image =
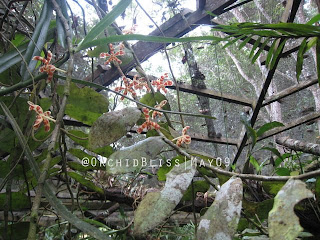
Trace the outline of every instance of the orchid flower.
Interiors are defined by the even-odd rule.
[[[120,64],[123,62],[117,57],[125,55],[124,49],[124,45],[121,43],[119,46],[119,51],[118,51],[114,53],[115,50],[112,44],[110,42],[109,46],[110,50],[110,53],[102,53],[100,54],[100,58],[108,58],[106,62],[105,61],[105,65],[109,64],[111,62],[116,62]]]
[[[149,116],[150,110],[148,108],[144,107],[143,106],[142,110],[145,117],[145,122],[139,127],[138,128],[136,131],[138,131],[136,132],[140,134],[145,130],[149,130],[153,129],[158,130],[160,129],[160,125],[157,123],[150,120],[150,114]]]
[[[122,81],[123,79],[124,86],[125,87],[121,86],[115,88],[115,91],[119,92],[123,91],[123,95],[127,95],[129,91],[131,93],[132,97],[136,97],[136,93],[133,88],[134,84],[133,82],[131,83],[129,83],[129,79],[124,76],[123,75]],[[124,99],[124,96],[123,96],[119,99],[122,100]]]
[[[159,79],[152,81],[152,85],[157,87],[157,89],[158,91],[163,90],[164,93],[167,93],[167,91],[165,87],[168,86],[172,86],[173,84],[174,83],[170,80],[166,80],[164,79],[168,78],[168,74],[166,73],[159,78]]]
[[[190,127],[191,126],[187,126],[183,128],[182,132],[182,136],[180,136],[172,140],[173,141],[177,140],[176,141],[176,145],[179,147],[181,147],[183,143],[186,144],[190,144],[191,142],[191,137],[185,133],[187,132],[187,131]]]
[[[47,58],[44,58],[40,56],[35,56],[34,55],[33,60],[41,61],[44,65],[38,70],[41,72],[46,72],[48,74],[47,83],[51,82],[53,78],[53,75],[56,69],[56,67],[54,65],[50,64],[52,58],[52,54],[51,51],[48,51],[47,54]]]
[[[158,105],[156,105],[153,107],[160,110],[167,104],[167,100],[165,100],[161,101]],[[154,119],[158,116],[160,117],[164,114],[158,111],[153,111],[152,115],[152,119]]]
[[[45,130],[47,133],[50,129],[50,124],[49,120],[50,120],[54,122],[56,121],[51,117],[51,113],[50,111],[46,111],[44,112],[42,108],[40,106],[33,103],[29,101],[27,102],[29,105],[29,111],[30,111],[34,110],[37,114],[36,119],[33,125],[34,130],[37,130],[40,126],[42,122],[43,122],[45,129]]]

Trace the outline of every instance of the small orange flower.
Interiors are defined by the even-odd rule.
[[[137,133],[141,134],[145,129],[148,130],[154,129],[158,130],[160,129],[160,125],[157,123],[150,120],[150,117],[149,112],[150,112],[148,108],[144,107],[143,109],[142,107],[143,114],[144,112],[145,119],[146,121],[139,127],[138,128],[136,131],[137,131]]]
[[[52,54],[51,51],[48,51],[47,54],[47,58],[44,58],[40,56],[35,56],[34,55],[33,60],[41,61],[44,65],[38,70],[41,72],[46,72],[48,74],[47,83],[51,82],[53,78],[53,75],[56,69],[56,67],[54,65],[50,64],[52,58]]]
[[[43,110],[40,106],[33,103],[29,101],[27,102],[29,105],[29,111],[30,111],[34,110],[37,114],[36,119],[33,126],[33,127],[36,131],[40,126],[43,121],[44,124],[45,130],[47,133],[50,129],[50,125],[49,120],[54,121],[56,121],[55,120],[51,118],[51,113],[52,112],[48,111],[43,112]]]
[[[100,54],[100,58],[104,58],[106,57],[108,58],[106,62],[105,61],[105,65],[109,64],[111,62],[118,62],[120,64],[123,62],[116,56],[121,56],[125,55],[124,49],[124,45],[121,43],[119,46],[119,52],[118,50],[115,54],[114,52],[115,50],[112,44],[110,42],[109,47],[110,49],[110,53],[102,53]]]
[[[147,81],[146,83],[146,79],[142,78],[138,78],[138,77],[136,74],[133,79],[133,84],[135,89],[143,89],[143,87],[145,87],[148,93],[149,92],[152,90],[149,88]]]
[[[157,89],[158,91],[163,90],[165,94],[166,92],[167,94],[167,91],[165,87],[168,86],[172,86],[173,84],[174,83],[170,80],[166,80],[164,79],[168,78],[168,74],[166,73],[159,78],[159,79],[152,81],[152,85],[157,87]]]
[[[158,105],[156,105],[153,107],[160,110],[167,104],[167,100],[165,100],[161,101]],[[154,119],[158,116],[160,117],[164,114],[162,113],[157,111],[153,111],[152,115],[152,119]]]
[[[186,134],[187,130],[191,127],[189,126],[185,126],[187,127],[183,128],[182,132],[182,136],[176,138],[171,141],[173,141],[177,140],[176,143],[177,146],[180,147],[181,147],[183,143],[188,144],[192,143],[191,142],[191,138],[190,136]]]
[[[116,87],[115,90],[115,91],[119,92],[123,91],[123,95],[127,95],[128,93],[129,91],[133,97],[136,97],[136,93],[133,88],[134,84],[133,82],[131,83],[129,83],[130,79],[129,79],[124,76],[123,77],[124,88],[123,86]],[[123,96],[119,99],[122,100],[124,99],[124,96]]]

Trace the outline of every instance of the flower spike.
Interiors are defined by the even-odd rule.
[[[165,100],[161,101],[158,105],[156,105],[153,107],[160,110],[167,104],[167,100]],[[153,111],[152,115],[152,119],[154,119],[158,116],[160,117],[164,114],[162,113],[157,111]]]
[[[163,90],[164,93],[167,93],[167,91],[165,87],[168,86],[172,86],[173,84],[174,83],[170,80],[166,80],[164,79],[168,78],[168,73],[166,73],[159,78],[159,79],[152,81],[152,85],[157,87],[157,89],[158,91]]]
[[[123,95],[127,95],[129,91],[131,93],[132,97],[136,97],[136,93],[133,88],[133,83],[134,82],[130,83],[129,82],[130,79],[129,79],[124,76],[123,75],[122,81],[123,79],[124,86],[125,87],[121,86],[115,88],[115,91],[119,92],[123,91]],[[121,96],[120,100],[123,100],[124,98],[124,96]]]
[[[133,78],[133,84],[135,89],[143,89],[143,87],[145,87],[148,93],[149,92],[151,91],[150,87],[149,87],[147,82],[146,79],[142,78],[138,78],[138,77],[136,74]]]
[[[191,138],[190,136],[186,134],[187,130],[191,127],[189,126],[187,126],[183,128],[182,132],[182,136],[179,137],[172,140],[173,141],[177,140],[176,143],[177,146],[180,147],[181,147],[183,143],[188,144],[192,143],[191,142]]]
[[[34,55],[33,60],[41,61],[44,65],[41,67],[39,69],[40,72],[46,72],[48,74],[47,83],[51,82],[53,78],[53,75],[56,69],[56,67],[54,65],[50,64],[52,58],[52,54],[51,51],[48,51],[47,54],[47,58],[44,58],[40,56],[35,56]]]
[[[139,127],[138,128],[136,131],[137,131],[137,133],[141,134],[145,129],[148,130],[149,130],[153,129],[158,130],[160,129],[160,125],[157,123],[150,120],[149,109],[145,107],[143,107],[142,110],[145,117],[145,119],[146,121]]]
[[[115,49],[111,43],[109,44],[110,52],[111,53],[102,53],[100,54],[100,58],[108,58],[106,62],[105,61],[105,65],[109,64],[111,62],[116,62],[120,64],[123,62],[116,56],[121,56],[125,55],[124,48],[124,44],[121,43],[119,46],[119,51],[118,51],[115,53],[114,54]]]
[[[30,111],[34,110],[37,114],[36,119],[33,126],[34,130],[37,130],[40,126],[43,121],[44,124],[45,130],[47,133],[50,129],[50,125],[49,120],[54,121],[56,121],[55,120],[51,118],[51,113],[52,112],[48,111],[43,112],[43,110],[40,106],[33,103],[29,101],[27,102],[29,105],[29,111]]]

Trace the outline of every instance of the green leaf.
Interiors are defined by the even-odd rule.
[[[105,16],[98,24],[94,26],[91,30],[79,45],[77,50],[81,50],[85,44],[93,40],[110,25],[114,22],[117,17],[121,15],[130,4],[132,0],[121,0],[109,13],[105,15]]]
[[[0,57],[0,73],[4,72],[4,71],[21,61],[22,59],[18,51],[23,55],[27,49],[28,43],[24,43],[24,44],[16,48],[19,50],[14,49],[4,54]],[[1,79],[1,82],[5,83],[3,79]]]
[[[268,68],[273,55],[275,46],[277,42],[277,39],[275,39],[272,44],[267,55],[266,61],[266,65]]]
[[[30,70],[32,72],[35,68],[38,62],[36,61],[32,61],[32,57],[35,56],[39,56],[40,53],[47,39],[48,29],[49,29],[51,17],[53,13],[53,7],[50,1],[45,1],[37,24],[32,36],[32,40],[29,42],[26,53],[25,52],[24,58],[28,66],[24,62],[21,66],[20,73],[22,77],[23,81],[29,78],[30,76],[29,72]],[[29,71],[28,72],[27,68],[29,69]]]
[[[177,165],[181,164],[185,162],[185,157],[179,155],[169,160],[167,160],[164,158],[162,159],[162,163],[160,168],[159,168],[157,172],[158,180],[161,181],[165,181],[166,179],[166,174],[171,171],[172,168],[176,165]]]
[[[285,183],[286,182],[278,181],[274,181],[270,182],[265,181],[263,182],[262,183],[263,189],[269,194],[276,195],[284,185]]]
[[[151,107],[153,107],[158,104],[162,101],[167,99],[163,94],[159,92],[155,92],[154,96],[152,93],[146,93],[140,100],[140,102],[147,105]],[[171,109],[169,103],[167,103],[163,108],[163,110],[167,110],[170,111]]]
[[[94,170],[105,169],[105,165],[99,161],[96,157],[90,155],[79,149],[69,149],[69,153],[70,153],[74,156],[80,159],[81,163],[69,161],[67,163],[72,169],[77,170],[82,172],[90,170]]]
[[[91,159],[96,157],[93,156],[88,154],[80,149],[70,148],[68,151],[74,156],[80,159],[81,160],[85,158]]]
[[[250,35],[244,40],[243,40],[241,44],[240,44],[238,49],[240,50],[252,39],[252,35]]]
[[[274,204],[273,209],[269,212],[268,223],[268,229],[270,240],[275,240],[282,239],[293,240],[297,238],[299,234],[304,229],[300,226],[299,219],[294,212],[294,207],[297,203],[306,198],[311,198],[314,196],[311,191],[306,188],[306,184],[302,181],[293,179],[289,179],[276,196],[274,200]]]
[[[286,42],[286,39],[282,40],[274,54],[270,65],[270,69],[273,69],[279,56],[283,49]]]
[[[94,90],[88,87],[80,88],[75,84],[71,82],[70,91],[70,95],[68,99],[68,103],[66,107],[66,114],[73,118],[86,124],[91,125],[104,113],[108,111],[108,99]],[[57,90],[59,96],[63,96],[64,86],[60,85]]]
[[[250,156],[250,162],[255,168],[258,173],[261,171],[261,167],[259,163],[257,161],[253,156]]]
[[[274,122],[267,123],[260,127],[257,131],[257,137],[260,137],[261,136],[266,132],[272,129],[277,127],[281,127],[285,125],[281,123],[276,121],[272,121]]]
[[[68,172],[68,175],[75,180],[84,186],[98,193],[103,195],[104,194],[104,190],[101,188],[95,185],[92,181],[88,180],[83,176],[74,172]]]
[[[237,37],[230,41],[221,48],[224,49],[230,46],[241,39],[242,38],[246,37],[246,35],[241,35]]]
[[[79,130],[68,130],[68,131],[70,134],[67,133],[67,136],[75,142],[75,143],[80,145],[86,148],[88,148],[88,134],[85,133]],[[83,139],[78,139],[81,138]],[[72,136],[73,135],[75,136]]]
[[[255,42],[253,46],[249,55],[249,58],[252,58],[254,53],[256,49],[259,45],[261,41],[262,37],[259,37]]]
[[[278,157],[275,161],[275,167],[277,167],[287,158],[291,157],[293,155],[290,153],[285,153],[282,155],[280,156],[282,157]]]
[[[27,103],[27,100],[21,97],[16,98],[13,96],[2,96],[4,97],[0,97],[0,101],[2,101],[4,102],[6,106],[10,106],[13,101],[15,100],[14,104],[11,106],[10,111],[17,121],[20,127],[22,127],[25,123],[27,115],[29,106]],[[0,111],[0,115],[4,115],[4,113],[1,108]]]
[[[317,14],[317,15],[311,18],[306,24],[309,25],[313,25],[315,23],[320,21],[320,14]]]
[[[196,194],[197,192],[201,192],[203,193],[207,192],[210,186],[210,184],[206,181],[194,181],[193,184],[194,191],[194,195],[192,197],[192,186],[190,185],[186,191],[183,196],[182,201],[191,201],[191,200],[196,198]]]
[[[67,39],[64,27],[62,22],[60,18],[57,13],[56,18],[56,23],[58,39],[60,43],[63,48],[66,48],[66,39]],[[57,2],[61,9],[61,11],[66,20],[69,21],[68,9],[67,8],[66,0],[57,0]]]
[[[317,37],[315,37],[311,38],[307,43],[307,46],[305,52],[309,51],[312,47],[316,45],[317,41]]]
[[[107,38],[103,38],[90,41],[81,44],[76,50],[78,51],[97,46],[105,44],[118,42],[127,41],[131,41],[138,40],[148,42],[166,43],[181,42],[202,41],[213,41],[218,42],[224,40],[221,38],[217,37],[209,35],[210,36],[205,36],[185,37],[181,38],[169,37],[151,36],[147,35],[135,34],[129,34],[127,35],[116,35],[110,36]]]
[[[275,148],[266,147],[262,147],[264,148],[261,148],[261,150],[266,150],[270,151],[276,155],[278,157],[283,160],[283,158],[279,151]]]
[[[254,63],[260,55],[269,41],[270,39],[271,38],[267,38],[262,44],[258,51],[256,53],[253,57],[251,63],[254,64]]]
[[[296,72],[296,76],[297,80],[299,80],[299,76],[300,77],[303,65],[303,58],[304,60],[303,56],[305,52],[307,44],[307,38],[305,38],[302,42],[299,48],[297,56]]]
[[[23,193],[19,192],[12,192],[11,195],[11,202],[9,205],[9,210],[13,211],[17,210],[30,209],[31,207],[28,197]],[[6,200],[6,193],[1,193],[0,196],[0,210],[4,210],[4,208]]]
[[[276,169],[276,174],[280,176],[290,176],[291,171],[287,168],[280,167]]]

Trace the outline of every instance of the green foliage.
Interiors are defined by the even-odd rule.
[[[210,184],[206,181],[195,181],[192,183],[193,185],[193,187],[191,185],[190,185],[186,191],[183,196],[182,201],[190,201],[196,197],[197,192],[201,192],[203,193],[207,192],[210,186]],[[192,192],[192,187],[193,189],[193,191]],[[191,193],[194,192],[194,194]]]
[[[102,195],[104,194],[104,190],[101,188],[95,185],[92,181],[87,179],[83,176],[75,172],[68,172],[68,175],[84,186]]]
[[[14,211],[26,209],[28,209],[31,207],[30,204],[29,198],[23,193],[19,192],[12,192],[11,195],[12,201],[10,205],[9,203],[9,210]],[[6,193],[1,193],[0,196],[0,210],[4,210],[4,208],[6,201]]]
[[[216,31],[220,31],[231,34],[223,39],[228,42],[225,47],[233,44],[244,38],[246,39],[239,45],[239,49],[243,48],[248,41],[249,43],[251,37],[254,36],[257,38],[254,43],[249,56],[252,60],[252,64],[256,61],[268,44],[272,41],[266,60],[266,64],[270,69],[274,68],[277,59],[283,49],[285,44],[288,39],[303,38],[303,40],[299,48],[296,69],[296,76],[299,80],[303,64],[303,54],[311,48],[315,44],[319,51],[320,50],[320,39],[319,41],[320,30],[319,26],[311,25],[319,21],[319,15],[315,15],[307,24],[289,23],[263,24],[246,22],[247,23],[239,23],[228,25],[217,25],[211,30]],[[318,78],[320,75],[320,62],[318,59],[317,66]],[[316,56],[320,59],[320,55],[318,50]],[[256,51],[258,47],[260,49],[257,51]]]
[[[161,167],[159,168],[157,172],[158,180],[161,181],[165,181],[166,179],[166,174],[176,165],[181,164],[185,162],[185,158],[182,156],[176,156],[169,161],[165,161],[165,159],[163,159],[161,160],[166,162],[163,162]]]
[[[98,24],[94,26],[91,30],[78,46],[78,50],[84,49],[83,45],[84,46],[89,43],[97,37],[100,33],[104,31],[105,28],[112,24],[117,17],[120,16],[129,5],[131,2],[131,0],[122,0],[110,11]]]
[[[91,125],[104,113],[108,111],[108,104],[109,106],[108,100],[102,95],[98,93],[92,89],[87,87],[79,88],[76,84],[72,83],[70,89],[70,95],[68,99],[68,103],[66,109],[66,114],[73,118],[77,119],[77,120],[86,124]],[[63,96],[64,86],[59,85],[57,91],[60,96]]]

